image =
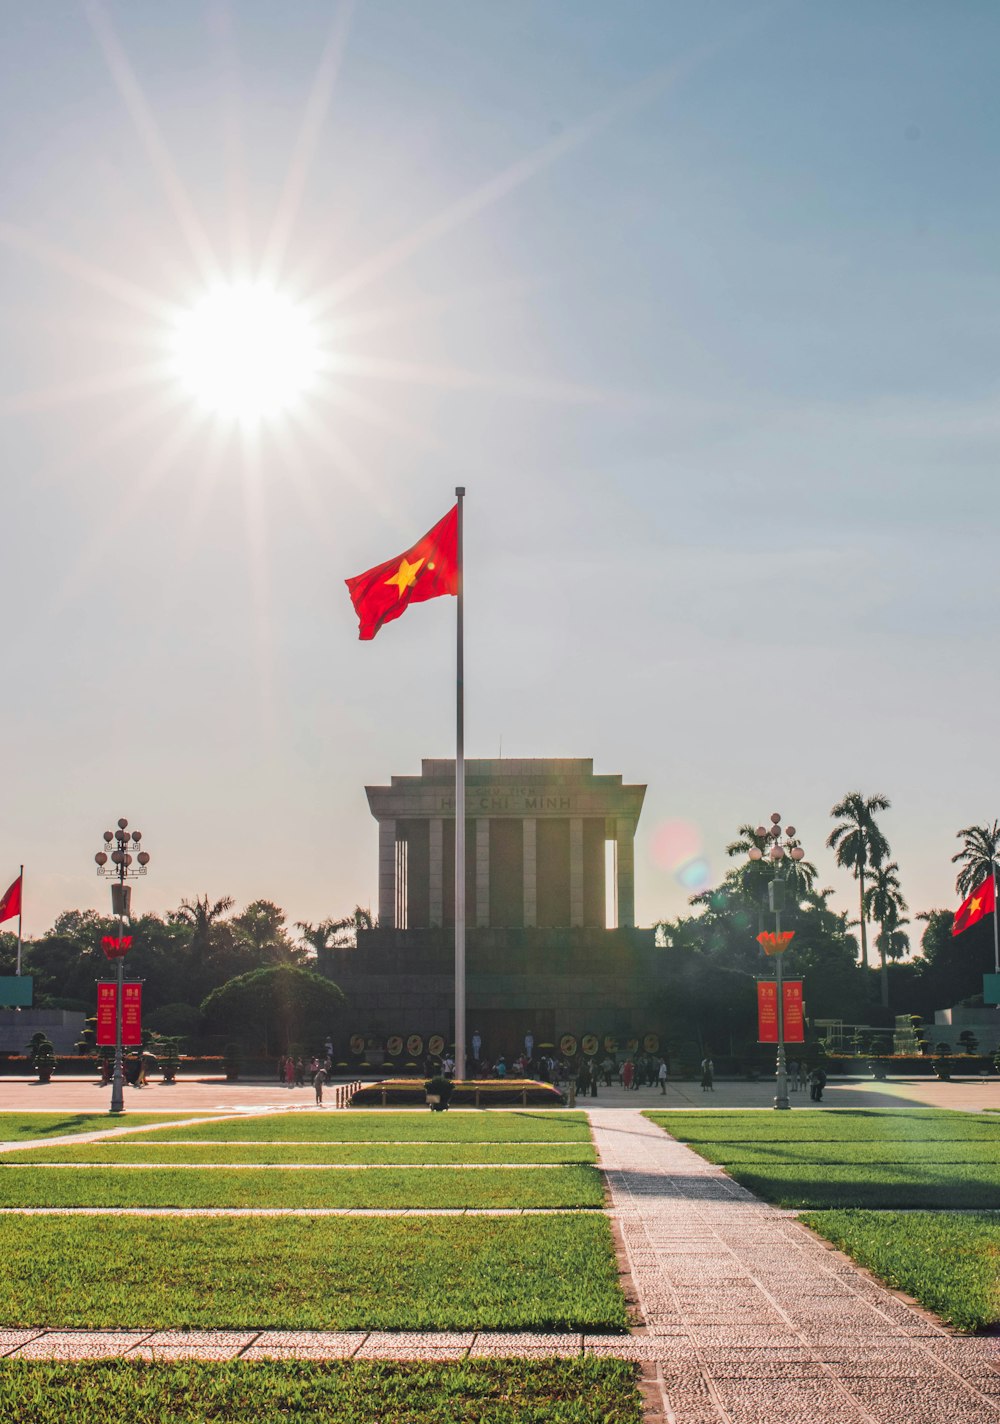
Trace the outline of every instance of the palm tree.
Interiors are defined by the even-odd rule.
[[[901,917],[909,909],[902,895],[898,873],[899,867],[895,861],[874,868],[872,882],[865,891],[863,911],[866,916],[878,922],[880,926],[880,933],[877,940],[881,963],[881,1001],[884,1008],[888,1007],[889,998],[888,991],[887,954],[896,957],[892,952],[896,944],[895,938],[901,924],[906,922]]]
[[[341,942],[339,937],[341,932],[338,924],[329,918],[315,925],[309,922],[296,922],[296,927],[308,949],[312,951],[318,961],[322,962],[326,953]]]
[[[961,850],[952,857],[952,863],[960,863],[962,867],[956,879],[956,891],[965,899],[976,887],[993,874],[996,861],[1000,858],[1000,825],[995,819],[991,827],[986,825],[965,827],[956,833],[963,843]]]
[[[891,804],[888,798],[879,794],[865,798],[861,792],[851,792],[831,808],[830,816],[844,818],[829,835],[826,845],[835,850],[837,866],[850,868],[859,885],[862,968],[868,969],[865,897],[865,876],[867,871],[878,867],[890,854],[888,843],[875,820],[875,812],[889,809]]]
[[[235,902],[232,897],[222,897],[211,905],[207,895],[197,896],[194,902],[183,900],[178,910],[171,913],[170,918],[177,923],[185,924],[191,927],[190,955],[193,965],[199,970],[211,952],[217,924],[233,907]]]

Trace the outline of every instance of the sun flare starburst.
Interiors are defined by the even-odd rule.
[[[213,287],[188,309],[179,314],[172,328],[170,344],[172,369],[179,382],[207,411],[245,423],[285,413],[314,388],[323,365],[320,337],[304,307],[275,288],[249,281]]]

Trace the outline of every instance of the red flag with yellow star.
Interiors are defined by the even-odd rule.
[[[410,604],[449,594],[458,593],[457,504],[436,525],[405,553],[345,581],[359,619],[361,640],[371,640],[384,624],[399,617]]]
[[[963,903],[955,914],[952,932],[954,937],[995,911],[995,885],[992,873],[977,887]]]

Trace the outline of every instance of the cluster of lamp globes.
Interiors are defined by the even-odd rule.
[[[99,869],[103,870],[109,861],[120,872],[123,867],[126,871],[133,863],[132,849],[136,851],[135,859],[141,869],[138,873],[144,871],[151,858],[148,852],[138,850],[142,837],[140,831],[134,830],[129,833],[127,819],[123,818],[118,820],[118,829],[113,832],[108,830],[103,833],[103,840],[108,847],[115,841],[115,848],[109,853],[104,850],[97,851],[94,858]]]
[[[768,827],[761,825],[757,827],[755,833],[758,839],[764,841],[769,840],[774,841],[768,852],[769,858],[775,862],[781,861],[786,853],[786,848],[780,843],[781,829],[781,814],[775,811],[770,818],[772,824]],[[804,850],[798,845],[788,847],[788,853],[793,861],[798,861],[804,858]],[[755,845],[748,850],[749,858],[754,861],[762,860],[765,851]],[[785,827],[785,835],[789,842],[795,837],[795,826],[789,825]]]

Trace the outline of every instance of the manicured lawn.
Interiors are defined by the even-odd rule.
[[[32,1112],[0,1113],[0,1142],[29,1140],[35,1138],[94,1131],[110,1130],[124,1125],[139,1126],[152,1123],[177,1122],[193,1118],[204,1118],[206,1113],[128,1113],[123,1120],[105,1111],[81,1114]]]
[[[455,1168],[345,1170],[224,1168],[208,1170],[176,1168],[138,1169],[6,1166],[0,1163],[0,1207],[79,1207],[90,1206],[154,1207],[301,1208],[334,1207],[391,1208],[600,1207],[603,1203],[602,1178],[594,1167],[578,1165],[492,1171]]]
[[[351,1143],[202,1143],[190,1144],[153,1142],[143,1135],[101,1143],[29,1148],[1,1159],[12,1165],[28,1161],[101,1163],[172,1163],[195,1164],[223,1163],[280,1164],[345,1164],[554,1163],[594,1163],[597,1155],[593,1146],[583,1142],[530,1144],[450,1143],[419,1144]]]
[[[421,1142],[590,1142],[590,1132],[586,1117],[582,1113],[481,1110],[454,1110],[439,1115],[423,1109],[406,1112],[353,1110],[332,1112],[320,1111],[260,1115],[186,1129],[173,1127],[149,1136],[149,1140],[262,1141]]]
[[[160,1218],[0,1217],[0,1327],[107,1328],[409,1329],[624,1330],[628,1325],[606,1218],[597,1215],[533,1218]]]
[[[253,1362],[148,1364],[109,1360],[71,1364],[12,1361],[3,1366],[3,1396],[8,1418],[27,1424],[103,1424],[111,1420],[141,1420],[143,1424],[179,1424],[194,1420],[230,1424],[270,1424],[278,1419],[293,1424],[525,1424],[643,1424],[634,1366],[620,1361],[584,1359],[532,1361],[466,1361],[454,1364]]]
[[[1000,1209],[1000,1125],[975,1115],[934,1110],[831,1111],[805,1109],[782,1113],[757,1112],[711,1113],[653,1112],[647,1116],[708,1160],[722,1165],[735,1180],[769,1201],[786,1208],[875,1207]]]
[[[989,1215],[965,1215],[954,1213],[900,1213],[842,1210],[806,1214],[801,1220],[884,1279],[889,1285],[907,1292],[951,1325],[966,1330],[1000,1325],[1000,1218]]]
[[[644,1114],[677,1138],[694,1146],[702,1143],[831,1142],[923,1143],[956,1140],[1000,1143],[1000,1121],[975,1114],[944,1110],[906,1108],[900,1109],[855,1110],[794,1107],[790,1112],[760,1111],[650,1111]]]

